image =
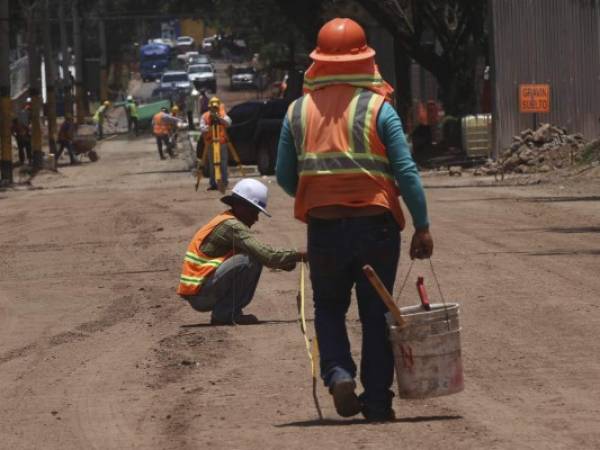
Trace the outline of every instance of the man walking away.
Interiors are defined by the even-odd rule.
[[[58,141],[59,147],[55,157],[57,164],[65,148],[67,149],[69,156],[71,165],[77,164],[78,161],[74,153],[73,146],[74,134],[75,128],[71,114],[67,114],[64,121],[61,125],[58,132]]]
[[[274,249],[257,241],[250,232],[250,228],[258,221],[259,211],[269,216],[266,209],[268,188],[256,179],[242,179],[233,187],[232,194],[222,197],[221,201],[231,208],[218,215],[197,231],[187,248],[177,293],[191,304],[193,309],[202,312],[211,312],[211,325],[246,324],[258,323],[258,319],[253,314],[243,314],[243,308],[247,307],[254,297],[263,266],[289,271],[293,270],[298,262],[304,258],[305,254],[294,250]]]
[[[222,184],[226,187],[228,183],[228,139],[225,129],[231,125],[231,119],[225,112],[225,108],[221,101],[216,97],[212,97],[209,102],[209,110],[201,116],[200,127],[204,142],[204,150],[208,151],[208,155],[210,174],[210,178],[208,190],[217,190],[218,188],[215,173],[213,147],[213,142],[218,142],[220,147],[220,165],[222,180]]]
[[[127,100],[125,106],[128,125],[128,131],[131,132],[133,128],[135,136],[138,136],[138,114],[137,105],[135,101],[131,95],[128,95]]]
[[[17,143],[19,162],[24,165],[26,158],[30,165],[32,162],[31,138],[30,125],[31,113],[30,104],[26,102],[26,105],[17,113],[17,117],[14,118],[11,125],[11,133],[15,138]]]
[[[173,126],[177,126],[179,120],[176,118],[168,114],[168,109],[162,106],[161,111],[154,115],[152,121],[153,133],[156,139],[159,155],[161,160],[166,159],[163,153],[163,145],[165,146],[167,151],[172,158],[174,156],[169,137],[171,128]]]
[[[386,307],[363,273],[361,268],[369,263],[392,293],[400,251],[400,232],[405,224],[398,197],[400,193],[411,214],[415,228],[410,250],[410,258],[428,258],[432,254],[433,244],[429,229],[425,196],[417,169],[406,142],[399,116],[388,102],[393,89],[382,79],[374,60],[375,51],[367,45],[365,33],[359,24],[349,19],[337,18],[325,24],[318,34],[317,47],[310,55],[314,62],[305,74],[304,95],[291,104],[281,132],[276,170],[278,182],[287,193],[295,197],[295,217],[308,224],[308,254],[315,312],[315,327],[319,343],[321,375],[332,396],[337,412],[346,418],[361,412],[368,421],[388,421],[394,418],[391,387],[394,374],[394,362],[385,319]],[[362,347],[360,378],[364,391],[358,398],[355,392],[356,366],[352,358],[345,320],[354,286],[362,328]]]

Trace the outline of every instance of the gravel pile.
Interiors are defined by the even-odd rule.
[[[548,172],[568,166],[579,160],[581,152],[587,141],[580,133],[570,134],[564,129],[545,123],[535,130],[528,129],[521,132],[519,136],[514,136],[511,146],[503,152],[497,161],[488,160],[485,165],[475,170],[474,175],[494,175],[500,173],[519,173],[524,174]]]

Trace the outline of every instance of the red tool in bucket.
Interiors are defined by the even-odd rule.
[[[426,398],[453,394],[464,390],[463,372],[460,340],[459,307],[457,303],[446,303],[440,288],[441,303],[430,304],[424,282],[424,277],[419,276],[416,283],[421,305],[398,308],[387,290],[371,266],[364,266],[363,271],[390,311],[393,321],[389,325],[389,337],[394,355],[399,398],[407,399]],[[432,265],[432,272],[439,288],[439,284]]]

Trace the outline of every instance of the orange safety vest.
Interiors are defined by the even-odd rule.
[[[212,119],[210,111],[206,111],[202,116],[205,123],[210,127],[208,131],[203,134],[203,138],[205,143],[213,143],[213,131],[211,123]],[[217,129],[218,141],[223,144],[227,143],[227,136],[224,125],[218,124]],[[222,117],[226,114],[223,107],[221,104],[221,109],[219,112],[219,116]]]
[[[154,125],[153,126],[153,134],[159,136],[169,135],[170,129],[169,124],[163,120],[163,112],[158,112],[160,113],[155,114],[153,118]]]
[[[234,254],[233,250],[220,257],[212,257],[205,254],[201,251],[202,243],[213,230],[224,221],[234,218],[233,214],[228,211],[218,215],[196,233],[188,246],[184,260],[179,285],[177,290],[177,294],[182,295],[193,295],[198,294],[203,284],[224,261],[230,258]]]
[[[291,103],[287,115],[297,151],[299,182],[295,198],[295,217],[306,223],[309,210],[317,207],[337,205],[360,208],[375,205],[388,208],[402,229],[405,223],[398,197],[400,193],[394,179],[384,145],[378,135],[376,126],[378,113],[385,100],[383,96],[368,89],[342,84],[312,91]]]

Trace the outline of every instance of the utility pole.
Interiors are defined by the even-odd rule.
[[[3,184],[12,184],[13,180],[12,153],[12,147],[10,127],[11,121],[10,71],[9,56],[9,0],[0,0],[0,145],[1,149],[0,172],[0,178]]]
[[[62,59],[61,63],[63,76],[62,79],[62,83],[64,107],[64,115],[73,114],[72,98],[71,91],[71,81],[69,68],[70,58],[70,54],[68,50],[67,35],[65,19],[65,13],[64,0],[59,0],[59,6],[58,10],[60,34],[60,40]]]
[[[45,0],[45,17],[43,23],[44,57],[45,74],[46,82],[46,99],[47,109],[48,131],[48,140],[50,153],[56,154],[56,95],[55,88],[56,70],[52,46],[51,31],[51,27],[49,18],[50,14],[50,0]]]
[[[39,5],[39,1],[34,1],[28,9],[27,14],[28,59],[29,65],[29,96],[31,99],[31,108],[30,112],[31,130],[32,165],[34,171],[41,169],[43,161],[41,125],[40,120],[40,101],[41,79],[40,60],[38,48],[38,36],[34,19]]]
[[[81,35],[78,5],[78,0],[72,0],[73,33],[75,60],[75,91],[76,117],[77,124],[81,126],[84,122],[84,99],[83,76],[83,61]]]
[[[99,25],[98,23],[99,31],[100,61],[100,101],[102,102],[108,100],[108,70],[107,51],[106,34],[104,17],[106,16],[106,0],[99,0],[98,11],[99,9]]]

